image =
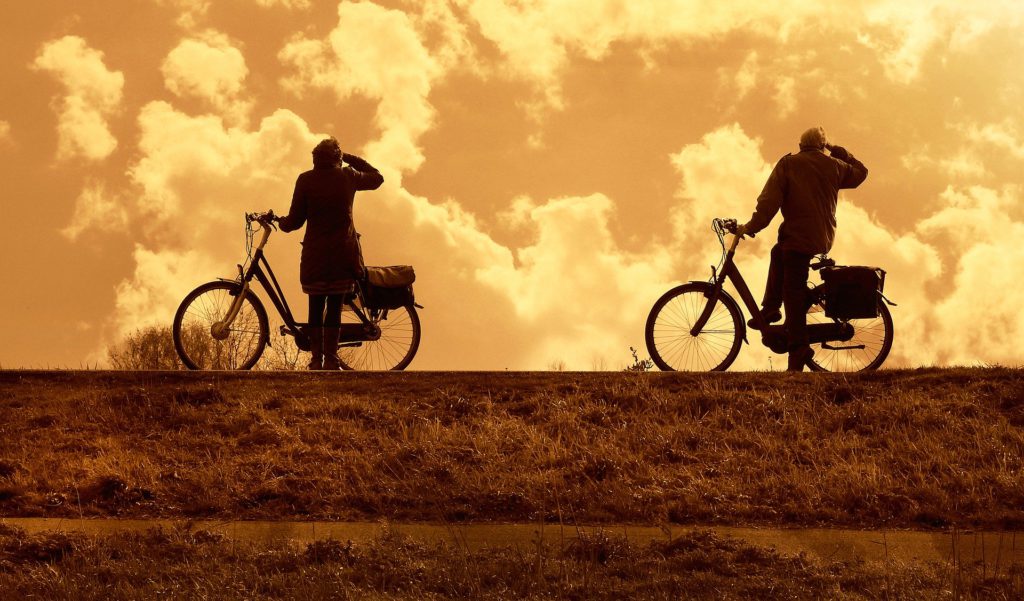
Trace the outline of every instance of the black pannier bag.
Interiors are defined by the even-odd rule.
[[[844,320],[855,319],[866,319],[878,317],[878,304],[884,287],[885,271],[879,268],[862,266],[844,266],[823,269],[822,276],[825,287],[825,312],[827,317]]]
[[[367,286],[364,292],[368,306],[372,309],[386,309],[391,310],[414,303],[414,298],[412,284],[415,280],[415,274],[412,266],[390,266],[388,267],[366,267],[367,279]]]

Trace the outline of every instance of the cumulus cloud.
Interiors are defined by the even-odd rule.
[[[285,205],[299,165],[304,165],[317,138],[303,120],[288,110],[277,110],[252,129],[226,126],[222,119],[209,115],[191,116],[164,102],[150,102],[139,114],[141,157],[130,167],[129,176],[137,190],[128,216],[140,222],[142,233],[134,253],[135,272],[118,286],[115,329],[122,333],[153,322],[168,323],[178,303],[191,288],[214,277],[231,275],[231,266],[245,258],[241,226],[244,213]],[[285,255],[288,261],[297,261],[294,250]]]
[[[342,2],[338,8],[339,25],[324,40],[299,37],[285,46],[279,54],[281,60],[295,69],[295,75],[286,79],[285,86],[301,95],[306,88],[332,89],[341,99],[356,94],[379,101],[375,121],[382,135],[366,151],[368,155],[384,157],[386,168],[396,173],[418,169],[424,159],[417,142],[420,136],[432,126],[435,111],[427,99],[433,83],[443,72],[443,68],[425,47],[410,16],[401,11],[383,8],[375,4]]]
[[[245,121],[251,108],[251,103],[243,98],[244,82],[248,72],[244,57],[239,49],[233,46],[227,36],[214,32],[209,32],[199,37],[184,39],[169,53],[161,67],[166,87],[179,97],[192,97],[204,101],[230,122],[241,123]]]
[[[103,53],[88,46],[85,40],[77,36],[67,36],[45,44],[32,64],[35,69],[49,73],[65,87],[65,95],[55,100],[54,106],[58,113],[58,158],[65,159],[79,156],[92,160],[100,160],[109,156],[117,148],[117,141],[110,131],[107,119],[119,109],[123,94],[124,77],[122,72],[109,70],[104,62]]]
[[[942,44],[949,51],[964,51],[985,32],[997,27],[1015,28],[1019,26],[1024,16],[1020,3],[1013,0],[994,0],[983,3],[964,3],[957,0],[931,0],[927,2],[904,2],[897,0],[876,2],[867,8],[864,21],[857,26],[863,30],[858,36],[862,44],[878,52],[887,76],[894,81],[906,84],[916,79],[929,52]]]
[[[178,15],[176,21],[179,26],[186,29],[191,29],[196,27],[200,20],[205,17],[211,4],[211,0],[156,0],[157,4],[169,7],[176,10]]]
[[[559,198],[528,210],[528,218],[536,232],[536,241],[515,251],[517,261],[494,264],[480,271],[480,280],[508,297],[515,307],[514,321],[531,334],[533,342],[523,350],[525,364],[536,368],[556,361],[571,369],[586,369],[597,357],[609,365],[622,362],[630,345],[642,346],[644,322],[650,307],[671,282],[673,257],[668,248],[655,246],[642,253],[626,252],[618,245],[610,230],[614,209],[613,201],[600,193],[587,197]]]
[[[128,223],[128,215],[123,200],[111,197],[103,184],[94,182],[86,186],[76,201],[73,215],[70,224],[60,231],[63,235],[72,240],[77,239],[85,230],[92,229],[100,231],[123,231]]]

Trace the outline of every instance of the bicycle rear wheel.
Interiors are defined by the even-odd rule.
[[[689,332],[704,310],[709,300],[706,295],[714,290],[710,283],[692,282],[677,287],[667,292],[654,304],[647,321],[645,335],[648,351],[653,361],[660,369],[668,371],[723,371],[731,365],[738,355],[742,341],[742,314],[734,299],[722,290],[709,319],[702,330],[695,336]]]
[[[826,372],[850,372],[874,370],[881,366],[891,350],[894,334],[892,317],[885,303],[879,300],[879,316],[872,319],[860,319],[848,320],[854,328],[854,336],[850,341],[813,344],[812,348],[815,353],[808,365],[812,370]],[[833,320],[825,316],[824,309],[820,303],[814,303],[808,311],[808,324],[833,322]]]
[[[238,284],[216,281],[202,285],[187,295],[179,307],[174,318],[172,332],[176,351],[187,368],[195,370],[249,370],[256,364],[269,341],[269,327],[267,314],[261,302],[251,290],[246,292],[240,309],[223,339],[214,338],[211,330],[213,325],[224,319],[238,295],[240,288]]]
[[[342,368],[348,370],[368,371],[387,370],[403,370],[409,365],[417,352],[420,340],[420,322],[415,308],[412,304],[393,309],[379,312],[369,311],[371,320],[381,329],[380,339],[355,343],[351,346],[341,346],[338,353]]]

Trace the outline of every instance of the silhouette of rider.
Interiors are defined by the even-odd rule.
[[[757,200],[756,208],[749,222],[737,228],[738,235],[754,235],[766,227],[781,208],[783,222],[778,229],[778,242],[773,248],[761,313],[769,324],[781,320],[780,308],[785,306],[785,325],[788,341],[788,371],[801,371],[814,354],[809,345],[806,322],[808,266],[814,255],[826,253],[832,248],[835,232],[838,189],[858,187],[867,177],[867,168],[844,148],[830,144],[822,127],[815,127],[804,132],[800,139],[800,153],[785,155],[775,166]]]
[[[312,151],[313,169],[300,174],[296,182],[289,214],[278,219],[281,231],[290,232],[308,223],[302,243],[300,267],[300,281],[303,290],[309,297],[308,331],[311,342],[310,370],[339,370],[340,363],[338,351],[341,309],[345,296],[354,292],[355,280],[363,274],[362,259],[357,235],[353,222],[353,203],[356,190],[375,190],[383,184],[383,176],[361,157],[343,153],[337,140],[332,137],[320,142]]]

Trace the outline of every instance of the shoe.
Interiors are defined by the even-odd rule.
[[[340,328],[337,327],[323,328],[323,370],[332,371],[336,371],[340,369],[340,360],[338,356],[338,348],[340,332]]]
[[[809,347],[804,347],[802,348],[794,349],[789,352],[788,359],[788,364],[787,371],[792,372],[802,372],[805,366],[807,366],[814,355],[814,351]]]
[[[308,367],[309,370],[323,370],[323,328],[319,327],[311,327],[309,330],[310,346],[311,358]]]
[[[782,316],[780,309],[768,310],[762,309],[762,315],[766,322],[769,324],[775,323],[781,320]],[[752,329],[757,330],[760,328],[756,325],[756,321],[753,319],[748,320],[747,325]]]

